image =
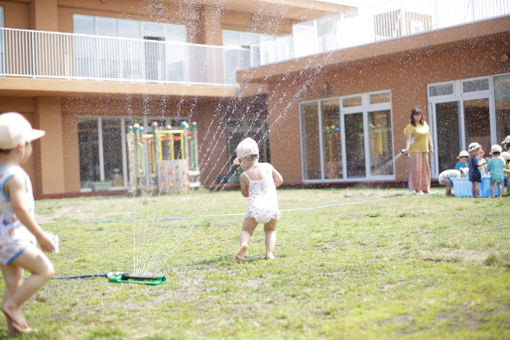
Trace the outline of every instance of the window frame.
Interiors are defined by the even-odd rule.
[[[329,97],[299,102],[298,107],[299,130],[300,142],[301,174],[302,182],[306,184],[319,183],[363,182],[372,181],[386,181],[395,180],[396,173],[395,162],[395,154],[394,122],[392,104],[392,93],[391,89],[383,89],[383,90],[340,96]],[[368,122],[368,113],[377,111],[390,111],[391,142],[393,165],[393,175],[371,175],[370,144],[370,140]],[[322,108],[321,103],[325,101],[333,101],[337,100],[339,104],[339,119],[342,148],[342,178],[326,178],[326,172],[324,158],[323,132],[322,119]],[[365,177],[347,178],[347,160],[345,136],[345,129],[344,116],[357,113],[362,113],[363,119],[365,162]],[[302,106],[315,103],[317,106],[317,110],[319,129],[319,148],[321,167],[321,179],[305,179],[305,148],[303,132],[303,115]],[[386,94],[389,93],[389,102],[370,104],[370,95]],[[361,105],[346,107],[343,106],[343,100],[356,97],[361,97]]]

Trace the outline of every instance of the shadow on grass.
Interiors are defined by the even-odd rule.
[[[235,260],[235,254],[230,255],[223,255],[213,258],[196,262],[193,262],[193,265],[221,265],[230,266],[233,262],[233,264],[237,264]],[[253,263],[261,261],[266,261],[271,262],[266,260],[264,255],[254,255],[252,256],[246,256],[240,264],[245,263]],[[275,259],[270,261],[278,261],[278,259],[286,258],[286,255],[277,255]]]

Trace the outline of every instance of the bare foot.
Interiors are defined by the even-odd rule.
[[[235,257],[237,263],[239,263],[243,260],[245,251],[247,250],[248,246],[248,245],[244,243],[242,244],[241,244],[240,248],[237,253]]]
[[[270,253],[266,253],[266,257],[265,255],[266,260],[273,260],[275,257],[273,253],[272,252]]]
[[[8,318],[7,319],[7,333],[8,337],[16,337],[20,335],[21,333],[14,328],[12,321]]]
[[[7,319],[8,323],[10,322],[14,330],[20,333],[26,333],[32,331],[28,325],[24,316],[19,307],[14,306],[10,305],[4,304],[1,308]]]

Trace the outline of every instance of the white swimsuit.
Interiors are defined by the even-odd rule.
[[[0,168],[0,258],[0,264],[8,265],[24,252],[27,247],[36,245],[36,241],[35,237],[17,218],[12,208],[11,199],[5,192],[4,187],[7,180],[14,175],[19,176],[24,180],[25,184],[26,196],[29,200],[27,208],[32,215],[34,214],[34,203],[31,182],[27,173],[20,166],[6,166]]]
[[[249,203],[246,217],[253,217],[258,223],[262,223],[264,224],[268,222],[272,219],[276,220],[282,215],[278,209],[278,203],[275,184],[272,175],[272,165],[268,163],[259,163],[259,166],[263,167],[264,172],[266,173],[263,179],[255,181],[251,180],[245,171],[245,174],[249,181]]]

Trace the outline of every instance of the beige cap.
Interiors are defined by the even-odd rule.
[[[501,156],[506,161],[510,160],[510,152],[503,152],[500,154],[500,158]]]
[[[500,143],[503,145],[510,144],[510,135],[509,135]]]
[[[43,136],[45,132],[41,130],[33,129],[30,124],[21,114],[14,112],[0,114],[0,149],[7,150],[15,148],[18,145],[23,143],[30,142]]]
[[[248,137],[241,141],[238,145],[236,149],[236,159],[234,159],[233,164],[238,165],[240,164],[240,159],[251,155],[258,155],[259,151],[257,143],[252,138]]]
[[[491,146],[491,152],[490,152],[491,154],[496,153],[501,153],[502,151],[502,147],[499,145],[495,144]]]

